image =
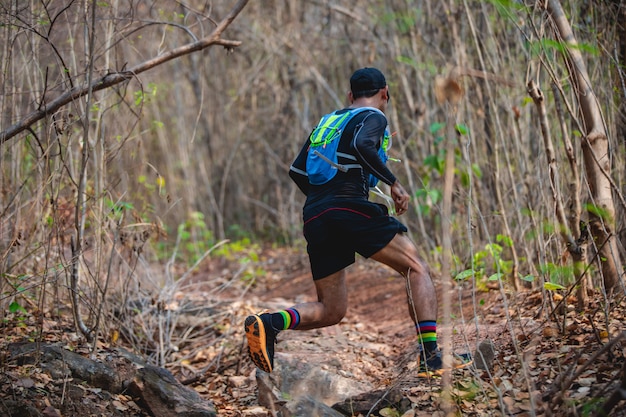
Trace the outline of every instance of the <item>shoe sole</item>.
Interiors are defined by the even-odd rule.
[[[267,350],[267,343],[265,329],[260,317],[256,315],[252,316],[248,316],[245,321],[245,331],[248,343],[248,347],[249,355],[254,364],[260,369],[265,372],[270,373],[272,370],[271,362]]]
[[[435,377],[441,377],[445,372],[453,370],[457,370],[466,368],[472,365],[474,361],[472,359],[470,354],[464,353],[466,354],[454,354],[454,357],[458,359],[462,362],[453,366],[454,367],[449,368],[434,370],[427,370],[418,372],[416,376],[424,378]]]

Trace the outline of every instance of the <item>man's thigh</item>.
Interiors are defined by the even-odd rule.
[[[400,273],[406,273],[409,268],[415,269],[418,268],[421,263],[414,243],[410,240],[406,234],[402,233],[397,233],[386,246],[371,256],[370,258],[389,266]]]

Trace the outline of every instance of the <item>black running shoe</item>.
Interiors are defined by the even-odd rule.
[[[421,377],[442,376],[446,371],[465,368],[469,366],[473,363],[473,359],[469,353],[458,354],[454,353],[452,355],[452,364],[449,368],[444,368],[443,363],[443,356],[441,350],[437,349],[426,356],[425,352],[422,351],[419,355],[419,363],[418,376]]]
[[[248,350],[251,359],[256,366],[263,371],[269,373],[273,371],[274,347],[276,340],[276,332],[268,321],[265,321],[265,317],[270,317],[264,313],[263,315],[256,315],[248,316],[245,321],[245,330],[248,343]]]

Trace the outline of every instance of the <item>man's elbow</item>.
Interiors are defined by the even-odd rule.
[[[289,175],[290,177],[298,187],[301,191],[303,194],[308,195],[309,185],[307,176],[295,171],[292,167],[289,171]]]

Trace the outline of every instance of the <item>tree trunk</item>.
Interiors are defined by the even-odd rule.
[[[607,133],[602,122],[601,112],[595,95],[591,87],[591,82],[582,55],[575,39],[570,25],[558,0],[547,0],[546,5],[547,9],[554,22],[559,39],[563,39],[567,50],[565,57],[569,64],[573,84],[576,89],[582,115],[583,137],[582,146],[587,182],[589,186],[591,195],[588,207],[590,229],[597,249],[597,254],[596,258],[602,273],[605,289],[609,292],[615,290],[619,282],[622,267],[615,232],[615,208],[613,200],[611,173],[611,161]]]
[[[617,65],[615,65],[615,71],[616,105],[618,107],[616,124],[617,144],[622,147],[622,153],[626,147],[626,5],[623,0],[614,0],[612,11],[615,15],[615,19],[617,33],[616,39],[618,42],[616,54]],[[626,208],[622,205],[617,217],[618,220],[617,229],[621,231],[618,237],[620,238],[622,247],[626,247],[626,222],[624,212]],[[622,178],[626,177],[626,167],[622,167]],[[624,188],[621,193],[624,193]]]
[[[566,244],[569,252],[572,257],[575,277],[579,277],[578,304],[579,311],[583,310],[588,301],[586,280],[583,263],[586,261],[586,239],[580,239],[580,229],[577,234],[578,240],[574,237],[568,220],[563,202],[563,197],[560,190],[561,186],[556,161],[555,148],[551,138],[545,102],[543,93],[532,79],[528,84],[527,90],[537,108],[547,161],[550,181],[550,188],[555,208],[555,214],[559,223],[559,228],[562,238]],[[574,193],[571,197],[572,200],[578,199],[578,194]]]

